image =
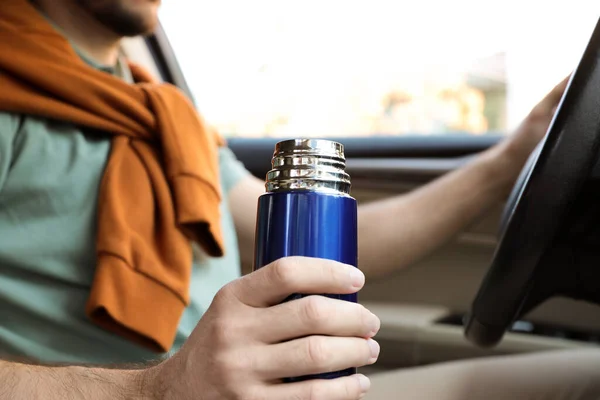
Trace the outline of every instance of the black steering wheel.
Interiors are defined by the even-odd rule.
[[[529,159],[511,194],[504,213],[500,233],[500,241],[491,265],[475,299],[468,317],[465,332],[468,339],[479,346],[488,347],[497,344],[516,319],[550,297],[560,295],[600,303],[600,202],[600,168],[597,164],[600,141],[600,25],[599,21],[579,64],[572,75],[554,118],[543,141]]]

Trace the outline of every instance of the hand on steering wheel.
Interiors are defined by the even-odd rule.
[[[593,174],[600,146],[600,65],[597,58],[600,48],[600,23],[596,28],[578,67],[569,80],[561,83],[534,109],[520,129],[531,129],[532,134],[522,131],[518,132],[511,143],[516,151],[529,146],[536,147],[536,129],[551,117],[554,104],[564,85],[566,90],[546,135],[538,150],[531,156],[513,190],[503,217],[500,240],[491,266],[472,305],[465,332],[468,339],[481,346],[493,346],[500,341],[504,333],[519,316],[552,295],[561,294],[600,302],[600,292],[597,296],[588,281],[600,278],[600,272],[591,277],[586,263],[572,259],[576,249],[569,240],[574,237],[585,237],[589,224],[580,224],[573,228],[573,221],[585,221],[581,213],[596,210],[600,197],[600,183],[586,186]],[[592,203],[584,196],[595,196]]]

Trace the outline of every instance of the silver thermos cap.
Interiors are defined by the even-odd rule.
[[[280,142],[276,144],[272,160],[272,169],[267,173],[266,182],[266,192],[278,192],[296,190],[301,190],[349,194],[351,185],[350,177],[345,171],[345,158],[343,145],[337,142],[319,139],[294,139]]]

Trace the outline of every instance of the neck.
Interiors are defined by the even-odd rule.
[[[115,65],[117,61],[119,53],[119,46],[121,37],[111,31],[99,22],[76,2],[69,2],[69,6],[66,5],[58,6],[56,0],[37,0],[33,2],[39,7],[39,9],[43,12],[54,22],[75,45],[89,57],[98,63],[103,65],[110,66]]]

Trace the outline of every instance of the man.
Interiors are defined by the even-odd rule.
[[[280,304],[291,293],[352,293],[363,287],[365,276],[355,268],[330,261],[302,258],[283,259],[239,279],[239,259],[249,260],[252,255],[256,197],[264,190],[261,182],[251,177],[221,142],[195,113],[180,93],[170,87],[149,82],[151,78],[119,57],[120,38],[151,32],[156,24],[159,0],[5,0],[0,11],[0,268],[0,354],[0,399],[128,399],[361,399],[371,386],[363,374],[331,380],[283,384],[279,379],[375,363],[380,349],[374,339],[380,320],[362,306],[317,296]],[[371,233],[360,236],[361,269],[369,276],[380,276],[410,264],[442,244],[507,194],[525,160],[543,135],[565,86],[562,82],[537,106],[514,135],[467,166],[412,194],[360,207],[359,229]],[[600,357],[597,352],[553,354],[471,362],[395,373],[379,386],[389,391],[390,381],[397,383],[392,392],[373,394],[380,397],[455,399],[464,398],[597,398],[600,394]],[[174,350],[171,358],[161,360],[160,353]]]

